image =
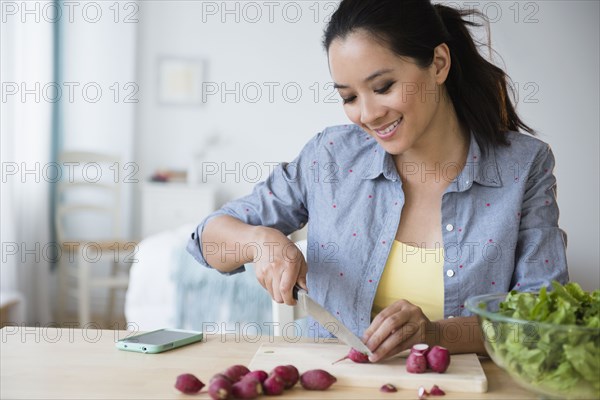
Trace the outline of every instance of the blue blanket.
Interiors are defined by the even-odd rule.
[[[205,332],[228,331],[235,329],[240,329],[248,334],[257,334],[258,329],[262,329],[263,333],[267,333],[269,328],[268,323],[272,322],[272,304],[269,293],[258,283],[251,264],[246,266],[246,272],[227,276],[223,275],[217,271],[200,266],[185,249],[185,241],[180,248],[173,249],[174,266],[172,278],[176,286],[176,326],[181,329],[201,330]]]

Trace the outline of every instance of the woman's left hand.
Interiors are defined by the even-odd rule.
[[[432,346],[431,338],[435,336],[435,322],[431,322],[425,315],[420,307],[416,306],[405,300],[399,300],[384,309],[377,315],[363,335],[363,340],[367,346],[374,354],[368,359],[372,362],[376,362],[399,352],[411,348],[414,344],[421,343],[426,343]]]

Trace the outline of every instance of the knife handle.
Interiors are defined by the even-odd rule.
[[[302,287],[297,284],[295,284],[293,288],[293,298],[296,300],[298,300],[298,294],[299,290],[305,290]]]

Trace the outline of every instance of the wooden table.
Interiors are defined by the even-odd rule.
[[[22,327],[8,326],[0,330],[0,399],[90,399],[209,399],[207,392],[192,396],[181,394],[173,388],[176,376],[182,373],[193,373],[206,383],[215,374],[234,364],[249,364],[260,344],[285,340],[280,337],[266,336],[245,338],[233,333],[208,335],[203,342],[159,354],[145,354],[121,351],[115,348],[115,341],[132,334],[126,331],[42,327]],[[536,399],[537,395],[521,388],[489,359],[482,359],[482,365],[489,382],[488,393],[448,393],[443,397],[428,397],[438,399]],[[325,392],[313,392],[305,390],[298,386],[286,392],[282,398],[381,399],[417,399],[415,390],[402,390],[395,393],[381,393],[375,388],[352,388],[335,385]]]

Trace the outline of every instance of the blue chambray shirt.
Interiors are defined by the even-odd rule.
[[[401,181],[392,156],[356,124],[328,127],[309,141],[294,162],[279,164],[266,180],[257,184],[251,194],[228,203],[202,221],[192,235],[187,248],[198,262],[209,267],[202,253],[202,232],[206,222],[217,215],[230,215],[248,224],[273,227],[287,235],[301,228],[309,221],[307,236],[307,283],[310,295],[360,337],[371,322],[371,310],[378,284],[399,225],[404,199]],[[535,291],[555,280],[565,284],[568,280],[566,253],[566,235],[558,226],[559,211],[556,201],[556,181],[553,174],[554,158],[550,147],[544,142],[525,134],[510,132],[506,135],[511,145],[492,148],[484,154],[471,134],[467,163],[455,179],[451,181],[442,198],[441,221],[444,252],[444,318],[471,315],[464,307],[465,299],[474,295],[514,290]],[[416,173],[437,173],[442,180],[453,166],[447,165],[434,172],[416,166]],[[317,335],[326,337],[331,335],[319,325]],[[245,270],[243,265],[233,273]]]

